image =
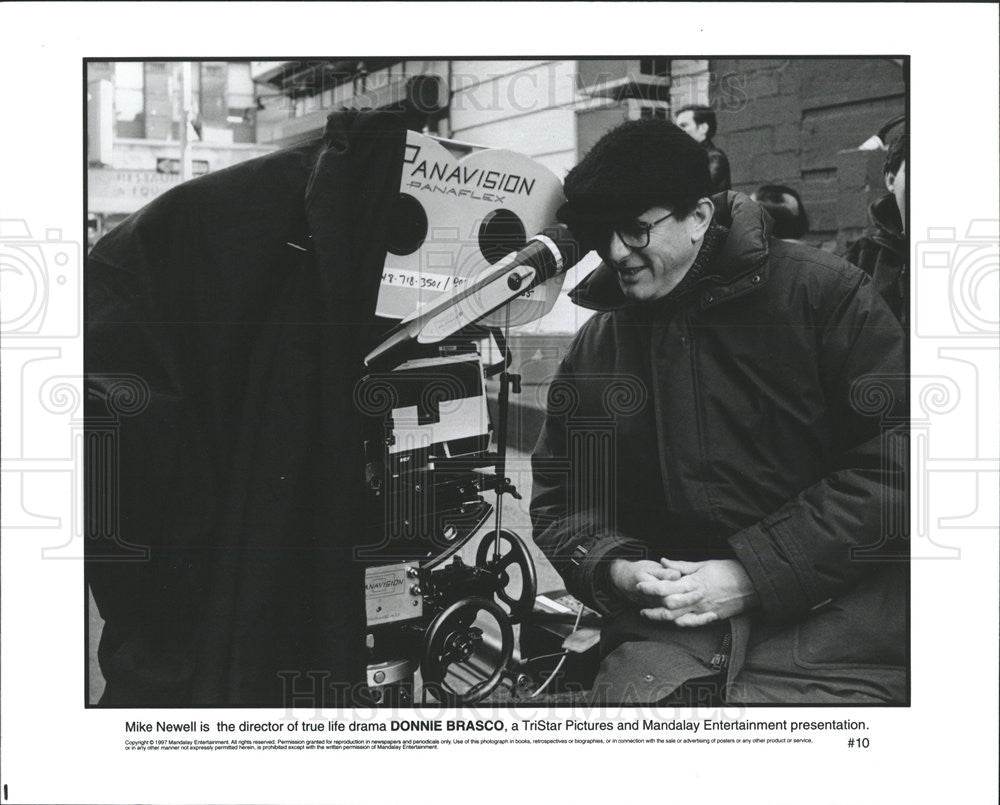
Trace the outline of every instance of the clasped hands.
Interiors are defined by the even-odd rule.
[[[609,569],[609,576],[613,586],[626,598],[639,606],[641,616],[653,621],[667,621],[683,627],[696,627],[733,616],[759,605],[759,598],[744,567],[737,560],[711,560],[695,562],[669,560],[664,558],[657,562],[650,560],[631,561],[615,559]]]

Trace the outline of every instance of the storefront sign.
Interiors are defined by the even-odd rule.
[[[164,173],[150,170],[88,169],[88,211],[96,213],[132,213],[167,190],[181,183],[181,178],[178,174]]]

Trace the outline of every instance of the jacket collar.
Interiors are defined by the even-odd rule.
[[[711,197],[716,209],[712,224],[726,231],[721,243],[715,246],[714,253],[702,268],[695,284],[699,292],[698,305],[703,308],[715,306],[761,287],[766,279],[771,221],[762,208],[744,194],[729,191]],[[627,299],[622,292],[614,271],[602,263],[570,292],[571,300],[579,306],[599,311],[647,307],[647,303],[634,303]],[[681,296],[675,294],[688,284],[683,282],[661,302],[678,300]]]

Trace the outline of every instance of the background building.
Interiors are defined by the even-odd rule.
[[[191,62],[186,70],[183,62],[94,62],[87,63],[88,245],[152,199],[183,180],[182,147],[187,144],[193,176],[206,173],[273,151],[274,145],[257,145],[255,120],[256,102],[249,62]],[[189,114],[185,114],[185,94],[188,98]],[[183,76],[190,75],[186,89]]]
[[[902,60],[887,58],[761,59],[712,60],[708,78],[710,103],[717,111],[719,130],[714,142],[728,154],[733,174],[733,189],[750,193],[763,183],[785,184],[799,191],[809,215],[811,232],[805,239],[839,253],[867,227],[867,203],[886,192],[881,171],[885,152],[861,150],[857,147],[877,132],[885,122],[906,112],[906,78]]]

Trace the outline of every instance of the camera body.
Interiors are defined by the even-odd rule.
[[[370,372],[355,388],[355,402],[365,418],[367,531],[355,557],[365,565],[369,663],[369,698],[376,703],[404,703],[416,690],[413,679],[419,673],[422,691],[447,704],[475,703],[491,693],[507,673],[514,649],[513,626],[532,612],[536,588],[535,570],[528,549],[519,536],[503,529],[497,511],[503,494],[518,494],[504,474],[508,391],[518,387],[503,334],[490,328],[524,324],[549,312],[563,281],[561,275],[509,301],[501,310],[476,316],[476,298],[468,299],[467,322],[453,336],[434,344],[403,343],[391,370]],[[564,199],[561,182],[549,169],[523,154],[442,140],[410,131],[407,138],[399,191],[387,231],[387,251],[375,313],[382,321],[407,321],[475,283],[507,255],[524,249],[528,238],[551,225]],[[484,378],[500,373],[496,451],[490,452],[494,436]],[[479,344],[491,334],[505,359],[498,366],[484,367]]]
[[[419,667],[423,691],[446,703],[472,703],[489,694],[500,682],[513,654],[513,623],[531,611],[535,594],[534,567],[526,547],[514,533],[495,529],[483,534],[477,547],[471,543],[495,511],[486,494],[515,491],[493,472],[499,456],[489,451],[493,433],[486,396],[484,368],[479,347],[473,341],[452,341],[418,349],[417,354],[391,371],[368,374],[356,389],[356,400],[366,415],[366,497],[368,538],[355,554],[366,566],[365,586],[369,660],[368,698],[374,704],[406,704],[414,694],[414,677]],[[411,673],[387,673],[402,660]]]

